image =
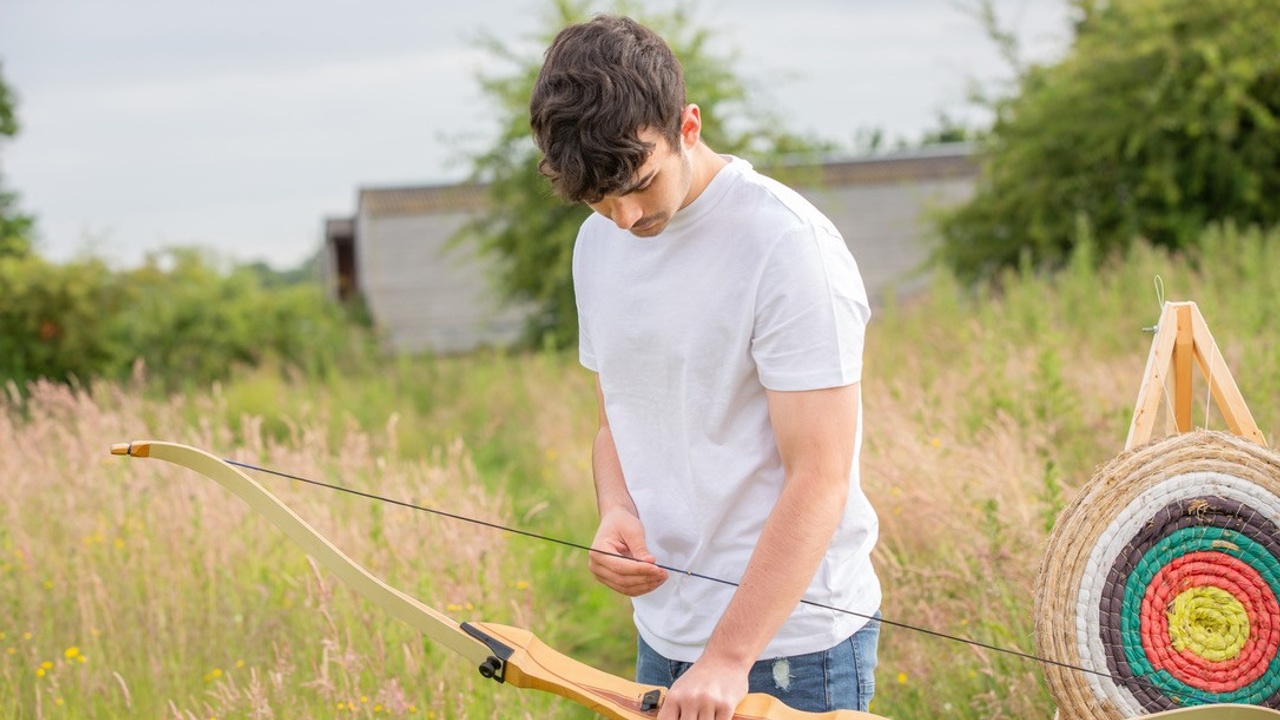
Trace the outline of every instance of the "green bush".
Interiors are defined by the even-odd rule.
[[[318,286],[309,283],[267,288],[261,273],[248,266],[222,272],[210,259],[193,249],[173,249],[154,255],[142,267],[115,273],[95,258],[56,265],[35,256],[0,258],[0,292],[6,300],[0,310],[0,377],[22,384],[39,377],[61,381],[129,378],[139,367],[160,389],[169,390],[226,379],[237,368],[273,364],[308,377],[321,377],[352,363],[364,363],[374,350],[363,328],[345,318],[344,309],[326,299]]]
[[[1072,1],[1078,15],[1074,45],[1059,64],[1024,71],[1016,95],[996,105],[997,120],[985,141],[986,160],[975,198],[943,219],[941,257],[965,280],[986,277],[1025,261],[1036,267],[1063,265],[1076,239],[1081,218],[1092,227],[1100,261],[1139,238],[1169,249],[1191,249],[1208,223],[1232,220],[1242,227],[1280,224],[1280,206],[1274,200],[1280,193],[1280,4],[1270,0],[1126,0],[1122,2]]]

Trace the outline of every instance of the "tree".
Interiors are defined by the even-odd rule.
[[[31,217],[18,212],[16,206],[16,196],[3,188],[3,178],[0,174],[0,257],[11,256],[23,256],[30,252],[31,238],[34,222]],[[0,140],[15,136],[19,129],[16,111],[16,99],[0,72]]]
[[[563,204],[537,170],[539,156],[529,129],[528,102],[541,61],[541,52],[564,25],[588,20],[587,0],[554,0],[547,17],[547,30],[536,37],[537,55],[526,56],[491,37],[481,39],[488,51],[515,67],[509,75],[480,77],[481,88],[498,108],[500,134],[494,145],[471,159],[472,180],[487,185],[490,208],[453,238],[456,247],[473,241],[480,252],[497,262],[496,284],[506,302],[531,309],[525,340],[532,343],[564,347],[577,341],[577,317],[571,277],[572,248],[578,227],[591,211],[584,206]],[[711,32],[694,24],[690,7],[682,4],[666,15],[647,15],[625,2],[615,2],[611,11],[630,15],[649,25],[665,37],[685,69],[688,97],[703,110],[703,138],[717,151],[741,155],[761,164],[785,155],[801,154],[827,148],[817,142],[787,133],[773,114],[756,107],[746,84],[731,71],[732,57],[714,54],[710,46]]]
[[[1230,220],[1242,226],[1280,223],[1280,218],[1280,98],[1280,3],[1270,0],[1070,0],[1075,14],[1075,39],[1065,58],[1056,65],[1022,67],[1015,94],[995,104],[996,120],[983,142],[984,168],[974,198],[940,220],[942,260],[970,281],[1026,261],[1037,267],[1056,267],[1065,260],[1081,228],[1089,228],[1102,258],[1140,238],[1173,249],[1191,248],[1207,224]]]

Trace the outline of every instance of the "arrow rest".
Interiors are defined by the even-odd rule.
[[[487,679],[492,679],[499,683],[505,683],[505,674],[506,662],[514,652],[511,647],[494,638],[470,623],[463,622],[460,626],[466,633],[484,644],[494,653],[478,667],[478,673]]]

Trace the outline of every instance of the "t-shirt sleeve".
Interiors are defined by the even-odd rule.
[[[869,303],[857,265],[840,235],[832,229],[809,225],[784,235],[776,244],[762,272],[756,298],[754,327],[751,350],[763,386],[774,391],[795,391],[838,387],[860,382],[865,331],[870,315]]]
[[[580,364],[595,373],[599,370],[589,326],[590,297],[591,289],[588,285],[587,273],[582,266],[587,262],[584,236],[585,225],[579,231],[575,244],[572,257],[572,274],[578,319],[578,351]]]

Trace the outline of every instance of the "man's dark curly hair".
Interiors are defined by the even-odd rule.
[[[640,141],[636,132],[646,128],[657,129],[674,149],[680,141],[680,119],[686,101],[683,70],[666,42],[650,29],[625,16],[601,15],[589,22],[566,27],[553,40],[534,86],[530,103],[530,120],[536,144],[544,154],[538,169],[550,179],[557,194],[568,201],[594,203],[628,185],[653,150],[653,144]]]

